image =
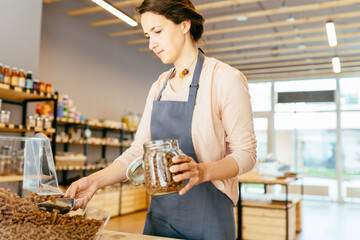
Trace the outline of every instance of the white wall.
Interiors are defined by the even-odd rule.
[[[124,38],[114,38],[107,35],[112,31],[107,27],[100,27],[96,28],[89,26],[90,22],[94,21],[98,15],[89,14],[78,16],[67,16],[67,11],[85,7],[80,1],[62,1],[49,4],[43,4],[39,73],[39,80],[53,83],[53,88],[61,94],[68,94],[73,99],[76,106],[86,118],[102,118],[119,120],[126,110],[142,113],[148,91],[153,83],[161,73],[170,67],[162,64],[160,60],[151,58],[150,53],[141,53],[136,49],[140,46],[126,45]],[[105,20],[107,16],[99,16]]]
[[[42,5],[42,0],[0,0],[0,20],[1,24],[0,37],[0,63],[26,69],[27,70],[32,70],[36,73],[38,68],[39,54],[41,21]]]

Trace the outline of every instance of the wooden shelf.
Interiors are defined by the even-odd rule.
[[[20,176],[16,175],[10,175],[8,176],[0,176],[0,182],[12,182],[23,181],[23,177],[21,174]]]
[[[59,166],[61,167],[56,166],[56,170],[62,171],[65,170],[73,171],[76,170],[98,170],[106,167],[106,165],[96,165],[92,164],[90,165],[84,166],[86,165],[80,166]]]
[[[115,127],[111,127],[105,126],[102,124],[88,124],[89,128],[94,129],[99,129],[116,130],[124,130],[125,132],[134,133],[135,133],[137,129],[133,128],[124,128],[118,127],[120,128]],[[86,125],[86,122],[84,121],[76,121],[73,119],[63,119],[57,118],[57,123],[59,124],[63,124],[63,125],[67,124],[71,124],[75,125],[84,126]]]
[[[23,88],[19,87],[14,87],[6,84],[0,83],[0,94],[1,98],[8,99],[12,99],[21,101],[25,100],[38,99],[44,100],[49,99],[53,99],[57,97],[56,95],[48,94],[33,90]]]
[[[272,178],[261,178],[257,172],[250,172],[239,176],[238,178],[238,182],[243,183],[250,183],[269,184],[274,184],[287,185],[294,181],[298,180],[298,177],[290,177],[283,179],[276,179],[276,177]]]
[[[76,121],[73,119],[69,119],[57,118],[57,124],[61,124],[65,125],[66,124],[72,124],[76,125],[85,126],[86,124],[86,122],[84,121]]]
[[[55,129],[51,128],[52,129],[34,128],[24,128],[24,126],[20,124],[18,125],[14,124],[10,124],[0,123],[0,132],[12,132],[16,133],[33,132],[41,132],[47,135],[51,135],[51,134],[55,133]]]
[[[120,143],[118,144],[103,144],[91,143],[87,143],[89,145],[101,146],[105,146],[116,147],[125,146],[125,145]],[[56,141],[56,143],[62,143],[67,144],[65,143],[73,144],[77,144],[82,145],[86,144],[86,142],[84,141],[73,141],[69,140],[71,141]]]

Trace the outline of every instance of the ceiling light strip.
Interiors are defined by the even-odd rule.
[[[122,12],[111,5],[103,0],[92,0],[92,1],[105,9],[128,24],[134,27],[138,25],[138,24],[135,20],[123,13]]]

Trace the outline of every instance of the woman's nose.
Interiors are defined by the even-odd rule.
[[[152,41],[150,37],[149,42],[149,49],[153,51],[154,49],[157,45],[155,41],[153,39]]]

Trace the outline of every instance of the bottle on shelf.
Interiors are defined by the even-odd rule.
[[[15,67],[13,67],[11,72],[10,85],[16,87],[14,86],[18,86],[18,69]]]
[[[35,79],[33,81],[33,90],[39,91],[39,80]]]
[[[57,114],[59,118],[59,119],[63,118],[63,111],[64,107],[63,103],[63,99],[60,95],[58,103],[58,109]]]
[[[62,118],[63,118],[67,119],[69,115],[68,110],[68,105],[69,99],[68,95],[64,95],[63,98],[63,111]]]
[[[27,71],[26,75],[26,79],[25,88],[28,89],[33,89],[33,84],[32,75],[32,71]]]
[[[18,84],[17,85],[22,88],[26,87],[25,86],[26,80],[25,75],[25,71],[24,69],[20,69],[19,72],[18,80]]]
[[[50,83],[46,83],[46,88],[45,86],[46,90],[47,95],[48,94],[52,94],[52,84]]]
[[[46,92],[45,83],[42,81],[40,81],[39,84],[39,91],[45,93]]]
[[[3,83],[3,65],[4,64],[0,63],[0,83]]]
[[[3,83],[8,84],[10,84],[11,73],[10,72],[10,67],[9,65],[5,65],[3,72]]]

